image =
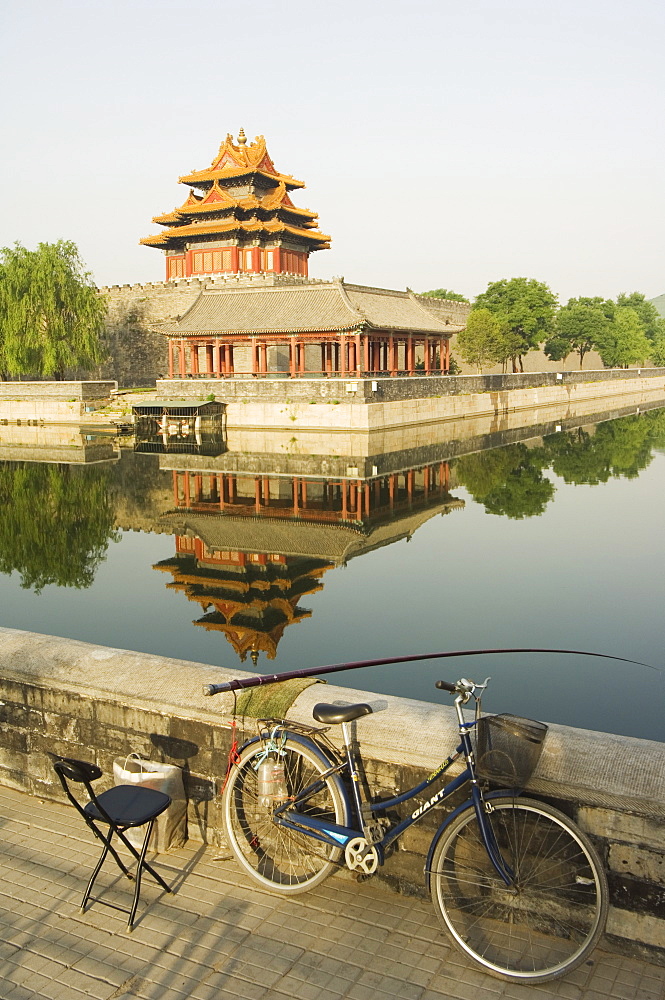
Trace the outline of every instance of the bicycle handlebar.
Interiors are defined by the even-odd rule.
[[[455,684],[443,680],[439,680],[435,682],[435,688],[439,689],[454,693],[457,689]]]

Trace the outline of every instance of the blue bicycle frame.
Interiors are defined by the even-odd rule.
[[[515,796],[515,791],[501,791],[482,795],[475,776],[473,752],[469,731],[476,723],[462,723],[460,730],[461,742],[454,752],[433,771],[424,781],[398,796],[392,798],[366,802],[361,798],[359,774],[355,755],[350,746],[346,745],[346,757],[332,766],[295,797],[274,809],[273,820],[277,825],[301,833],[334,847],[343,848],[356,838],[363,838],[376,848],[380,863],[384,862],[385,850],[435,806],[443,802],[467,782],[471,783],[471,797],[459,806],[446,818],[433,838],[433,846],[441,832],[462,810],[474,806],[482,840],[492,864],[506,885],[512,885],[513,873],[502,857],[494,836],[487,812],[487,801],[497,797]],[[347,769],[351,780],[353,813],[362,828],[345,827],[296,811],[297,805],[322,789],[327,779]],[[399,806],[422,793],[438,781],[441,777],[463,754],[467,764],[465,770],[433,795],[404,819],[378,839],[371,837],[372,817],[386,810]],[[340,781],[340,786],[346,796],[346,790]],[[430,867],[428,858],[426,870]]]

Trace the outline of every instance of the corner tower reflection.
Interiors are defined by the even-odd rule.
[[[465,506],[449,493],[450,470],[446,461],[380,475],[359,475],[360,468],[348,466],[345,474],[333,477],[299,476],[284,473],[250,474],[238,470],[217,472],[172,469],[173,507],[159,519],[176,535],[176,555],[153,566],[173,576],[167,587],[184,593],[188,599],[200,605],[204,614],[193,624],[223,633],[242,661],[249,655],[255,664],[261,652],[273,660],[286,627],[311,616],[311,610],[299,606],[299,600],[322,589],[324,573],[354,557],[412,535],[429,517]]]

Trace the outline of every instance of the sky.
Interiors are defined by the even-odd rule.
[[[443,286],[472,298],[494,281],[521,275],[547,282],[563,303],[572,296],[642,291],[650,298],[665,292],[663,253],[665,130],[663,126],[665,5],[654,0],[512,0],[355,0],[234,3],[204,0],[190,6],[170,0],[88,0],[84,3],[3,0],[3,57],[1,63],[0,246],[73,239],[98,285],[159,281],[165,276],[162,251],[137,245],[140,238],[160,231],[152,217],[182,204],[188,192],[177,177],[210,164],[227,132],[265,135],[276,168],[307,183],[294,202],[319,213],[320,230],[332,236],[332,249],[310,257],[311,276],[420,291]]]

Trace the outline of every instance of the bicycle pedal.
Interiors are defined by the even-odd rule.
[[[379,863],[379,855],[376,847],[369,845],[364,837],[356,837],[349,841],[345,848],[345,860],[348,868],[352,871],[360,873],[369,876],[375,872]]]

